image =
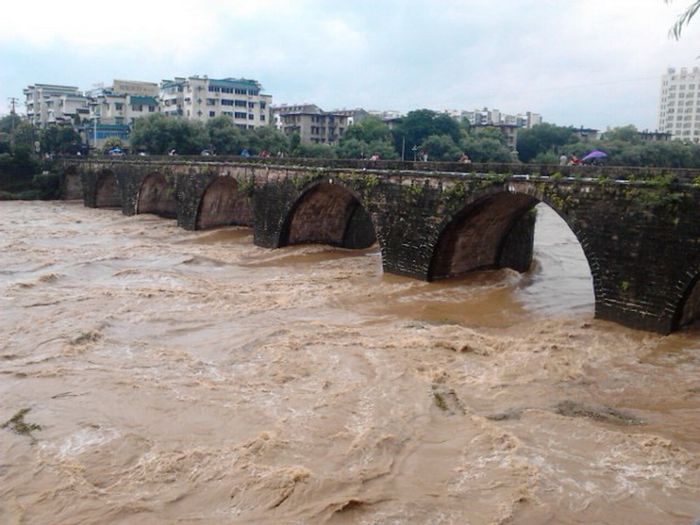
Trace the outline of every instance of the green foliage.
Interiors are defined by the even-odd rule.
[[[513,162],[513,155],[508,147],[503,144],[501,134],[497,129],[496,131],[500,137],[496,138],[490,133],[484,133],[480,131],[467,134],[459,143],[461,151],[465,152],[474,162]]]
[[[33,150],[35,142],[39,136],[37,131],[32,125],[27,122],[22,122],[15,128],[14,141],[14,146],[25,146]]]
[[[39,140],[41,145],[41,150],[44,153],[59,154],[74,154],[81,149],[82,142],[80,135],[76,132],[72,126],[54,125],[46,128],[41,131]]]
[[[393,159],[398,158],[398,154],[394,148],[390,129],[386,124],[376,117],[367,117],[349,128],[339,143],[337,150],[337,156],[340,158],[367,158],[376,154],[382,159]]]
[[[209,146],[209,138],[204,126],[200,123],[187,120],[180,118],[170,117],[160,114],[156,114],[137,119],[134,123],[130,138],[133,148],[155,154],[164,154],[173,149],[179,154],[193,155],[198,154]]]
[[[518,131],[517,146],[518,154],[521,161],[526,162],[530,162],[539,154],[550,151],[567,153],[564,146],[576,143],[578,139],[574,134],[574,128],[570,127],[562,127],[547,123],[543,123],[534,126],[529,129],[523,129]]]
[[[248,130],[243,133],[244,137],[248,136],[249,149],[252,154],[258,154],[266,150],[270,155],[275,155],[280,153],[289,154],[289,142],[286,136],[281,132],[272,126],[265,126],[263,127],[258,127],[253,130]]]
[[[16,114],[12,115],[13,114],[0,118],[0,133],[11,133],[14,127],[15,129],[20,125],[22,121],[20,116]]]
[[[390,142],[392,139],[391,130],[380,118],[370,116],[363,119],[359,122],[349,127],[343,136],[343,140],[348,140],[355,139],[366,143],[370,143],[378,141],[383,141]]]
[[[626,125],[628,126],[617,127],[605,132],[602,137],[606,141],[624,141],[633,144],[637,144],[641,142],[638,130],[634,125]]]
[[[113,148],[123,148],[123,143],[121,139],[117,137],[109,137],[105,140],[104,145],[104,147],[105,151],[109,151]]]
[[[236,126],[230,118],[222,115],[207,121],[206,126],[206,131],[208,135],[208,145],[216,154],[227,155],[238,155],[246,143],[243,136],[242,130]],[[132,134],[132,142],[133,140],[133,132]]]
[[[419,146],[426,139],[432,135],[442,136],[447,134],[456,144],[460,139],[462,131],[458,122],[448,115],[425,109],[410,112],[400,120],[392,131],[396,151],[400,152],[405,140],[405,145],[406,151],[410,151],[413,146]]]
[[[336,158],[336,150],[334,147],[327,144],[301,144],[293,151],[293,155],[299,157],[332,159]]]
[[[461,155],[461,151],[450,135],[430,135],[421,142],[420,148],[428,154],[430,160],[445,161],[453,161],[458,159]]]

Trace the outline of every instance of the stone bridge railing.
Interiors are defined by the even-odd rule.
[[[699,173],[686,170],[663,170],[643,168],[540,166],[504,164],[417,163],[390,161],[359,161],[201,157],[129,157],[61,160],[67,179],[80,177],[85,205],[120,207],[125,214],[152,213],[176,219],[183,228],[196,229],[232,224],[252,226],[256,245],[274,248],[296,243],[319,242],[349,248],[361,248],[379,242],[385,271],[428,280],[447,278],[478,269],[505,267],[527,272],[531,263],[535,216],[531,211],[539,201],[550,205],[577,236],[589,265],[593,281],[597,317],[639,328],[667,333],[695,319],[700,309],[700,205]]]

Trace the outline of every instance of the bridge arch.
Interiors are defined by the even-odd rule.
[[[319,243],[346,248],[357,249],[369,248],[377,239],[372,219],[362,203],[361,197],[354,191],[343,184],[328,179],[313,183],[304,190],[291,207],[285,219],[280,238],[280,246],[305,243]]]
[[[95,185],[95,206],[98,207],[122,207],[122,196],[117,178],[112,171],[105,169],[98,174]]]
[[[681,286],[682,293],[679,294],[676,299],[675,310],[670,331],[675,331],[700,319],[700,271],[690,272],[686,275],[691,276],[685,284],[685,286]]]
[[[157,172],[152,172],[145,177],[141,183],[136,201],[136,214],[151,213],[168,218],[177,218],[177,203],[174,183],[170,182],[163,173]]]
[[[251,199],[246,193],[239,190],[238,182],[232,177],[220,176],[212,180],[205,190],[200,199],[197,211],[195,229],[202,229],[212,228],[218,226],[235,225],[252,226],[252,210]]]
[[[443,279],[462,275],[475,270],[509,267],[521,272],[529,271],[532,258],[535,216],[531,214],[537,204],[544,203],[558,215],[575,236],[585,256],[593,281],[593,291],[596,296],[598,278],[594,254],[590,253],[585,233],[550,199],[531,186],[519,187],[499,187],[495,186],[475,193],[458,209],[444,218],[439,228],[439,234],[435,243],[428,273],[428,280]]]

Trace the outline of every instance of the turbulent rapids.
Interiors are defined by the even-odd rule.
[[[270,250],[253,246],[250,229],[236,227],[197,232],[182,231],[171,221],[151,215],[127,217],[115,210],[83,208],[82,203],[1,202],[0,207],[0,523],[70,524],[233,523],[386,523],[503,524],[580,523],[691,524],[700,519],[700,335],[695,327],[666,337],[631,330],[593,319],[593,295],[589,267],[573,235],[552,211],[540,205],[533,271],[522,275],[510,270],[486,271],[433,284],[382,273],[379,249],[344,250],[316,244]]]

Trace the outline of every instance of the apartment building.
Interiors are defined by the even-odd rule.
[[[691,69],[685,68],[668,68],[666,73],[662,75],[657,122],[659,131],[663,133],[670,133],[672,138],[696,142],[700,142],[700,67],[695,67]]]
[[[158,84],[154,83],[138,81],[114,80],[112,86],[97,89],[91,92],[91,118],[97,118],[100,123],[115,125],[132,125],[136,119],[159,111],[159,104],[157,98],[159,90]]]
[[[350,118],[346,112],[326,112],[314,104],[301,104],[297,105],[282,105],[273,107],[272,112],[275,124],[286,136],[298,132],[302,143],[336,144],[344,134],[348,127]]]
[[[158,112],[159,106],[157,98],[159,90],[158,84],[150,82],[115,79],[111,86],[101,87],[88,92],[90,112],[89,122],[82,129],[86,142],[93,148],[102,149],[109,138],[117,138],[123,142],[127,143],[131,127],[136,119]]]
[[[172,116],[181,116],[188,119],[203,121],[223,115],[232,119],[235,124],[243,129],[249,129],[270,124],[272,95],[263,94],[261,84],[254,80],[239,78],[212,79],[205,76],[192,76],[190,77],[176,77],[171,80],[162,80],[160,87],[161,113]]]
[[[88,117],[89,113],[88,99],[76,86],[71,86],[48,84],[33,84],[23,90],[28,121],[37,127],[44,128],[52,124],[78,124]]]
[[[465,110],[446,110],[445,112],[454,118],[461,119],[467,119],[472,126],[503,125],[514,126],[520,128],[531,128],[535,125],[542,123],[542,115],[528,111],[524,113],[512,114],[506,114],[497,109],[490,109],[485,107],[471,111]]]

